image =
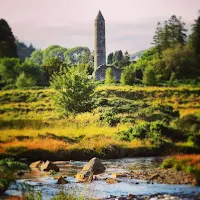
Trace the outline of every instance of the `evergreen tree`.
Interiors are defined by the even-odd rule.
[[[155,44],[157,51],[160,55],[162,52],[162,51],[166,49],[174,46],[178,44],[182,44],[181,45],[185,44],[187,35],[186,34],[187,30],[184,28],[185,24],[185,23],[181,21],[181,18],[177,18],[174,14],[169,20],[164,22],[163,24],[159,23],[158,22],[154,37],[153,38],[153,44]]]
[[[199,15],[197,19],[196,18],[194,25],[193,23],[192,32],[190,38],[192,46],[195,51],[197,55],[200,55],[200,12],[199,10]]]
[[[156,47],[158,53],[160,54],[162,49],[162,25],[159,21],[157,24],[157,26],[155,32],[155,34],[153,38],[153,42],[152,45],[153,43]]]
[[[17,53],[22,62],[24,62],[27,57],[28,59],[31,55],[35,50],[35,49],[31,43],[28,47],[25,43],[21,42],[20,43],[17,39],[16,43],[17,47]]]
[[[112,64],[113,62],[113,52],[109,54],[107,58],[107,64]]]
[[[123,58],[123,54],[121,50],[117,51],[115,51],[113,58],[113,62],[115,63],[119,63],[118,62],[122,61]]]
[[[18,57],[17,54],[17,48],[15,42],[15,38],[13,34],[11,29],[8,24],[4,19],[0,19],[0,58],[7,57]]]
[[[111,67],[110,67],[106,69],[105,82],[107,84],[111,84],[116,82],[113,72]]]

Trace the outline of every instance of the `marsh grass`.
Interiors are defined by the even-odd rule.
[[[158,118],[162,120],[164,116],[160,111],[160,105],[167,107],[172,107],[175,111],[179,111],[181,117],[190,114],[195,114],[200,112],[200,89],[188,86],[180,87],[143,87],[112,85],[114,86],[99,86],[96,90],[96,100],[94,108],[91,112],[82,113],[68,118],[61,118],[56,114],[54,106],[50,98],[54,91],[50,89],[36,90],[16,90],[0,91],[0,152],[12,154],[40,148],[52,152],[56,152],[62,150],[77,150],[86,149],[104,153],[105,149],[109,149],[113,146],[125,149],[133,149],[152,146],[148,138],[133,138],[130,140],[120,140],[118,133],[128,130],[129,127],[134,127],[141,123],[147,121],[151,122]],[[188,141],[176,141],[177,146],[188,146]],[[169,137],[164,139],[162,135],[161,136],[167,143],[174,142]],[[190,147],[194,144],[190,142]]]

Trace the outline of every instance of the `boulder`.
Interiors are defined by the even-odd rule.
[[[127,174],[123,173],[119,173],[119,174],[114,173],[110,175],[112,176],[110,177],[115,178],[120,178],[127,177]]]
[[[91,182],[93,179],[93,173],[90,171],[84,171],[82,170],[81,172],[77,173],[76,177],[75,178],[80,182]]]
[[[47,171],[54,170],[55,172],[59,172],[59,167],[55,164],[54,164],[51,162],[47,160],[44,164],[43,162],[41,166],[40,165],[40,170],[43,171]]]
[[[89,171],[93,172],[93,175],[96,175],[104,172],[106,168],[105,167],[102,163],[100,159],[95,157],[93,158],[83,167],[83,171]]]
[[[40,168],[40,167],[44,162],[41,160],[34,162],[30,164],[30,168]]]
[[[111,184],[115,184],[121,182],[119,180],[112,178],[107,178],[106,181],[106,183]]]
[[[65,180],[66,179],[61,176],[57,181],[57,184],[67,184],[69,182]]]

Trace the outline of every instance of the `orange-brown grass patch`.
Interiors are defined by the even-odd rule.
[[[60,149],[68,149],[66,148],[70,145],[69,144],[62,141],[57,140],[53,139],[45,138],[47,139],[42,139],[34,138],[36,139],[31,139],[20,141],[16,140],[2,144],[1,147],[1,151],[6,152],[6,149],[14,147],[26,147],[28,149],[42,149],[52,151],[56,151]]]

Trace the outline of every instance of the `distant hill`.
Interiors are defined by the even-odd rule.
[[[137,61],[139,58],[140,60],[140,58],[142,55],[147,49],[143,50],[137,52],[133,54],[130,54],[130,61]]]

